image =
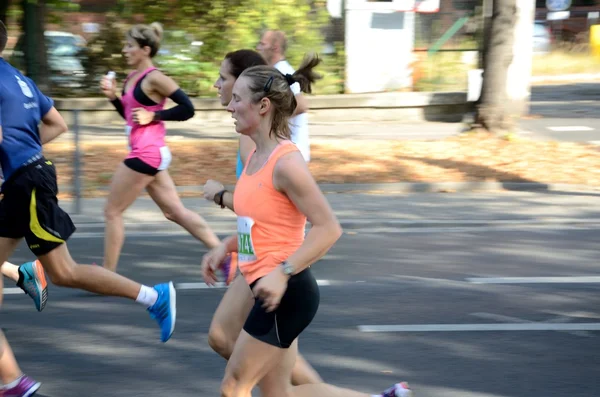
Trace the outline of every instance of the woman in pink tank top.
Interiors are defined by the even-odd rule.
[[[128,31],[123,52],[128,64],[134,69],[125,80],[121,98],[117,96],[115,83],[105,76],[101,84],[102,90],[126,122],[125,131],[130,152],[114,173],[105,210],[105,239],[104,266],[115,272],[124,240],[123,213],[145,189],[163,212],[166,218],[180,225],[209,248],[219,245],[219,240],[203,218],[196,213],[184,207],[177,193],[174,183],[167,170],[171,160],[171,154],[165,142],[166,131],[164,121],[184,121],[194,116],[194,108],[190,100],[172,79],[154,67],[152,59],[158,51],[162,34],[162,26],[156,22],[150,25],[136,25]],[[167,98],[171,99],[178,105],[169,109],[163,109]]]
[[[310,267],[322,257],[341,236],[342,231],[338,221],[326,199],[313,178],[301,153],[290,140],[289,118],[295,110],[296,101],[290,86],[297,81],[304,92],[310,92],[311,84],[317,77],[312,70],[319,62],[318,58],[310,55],[293,75],[284,75],[273,67],[257,66],[245,70],[234,84],[231,101],[227,108],[234,118],[237,132],[250,137],[256,145],[246,164],[234,191],[233,208],[237,216],[237,234],[229,237],[203,257],[202,266],[206,283],[215,283],[214,270],[218,268],[228,254],[237,253],[240,269],[255,299],[254,303],[232,351],[221,386],[221,396],[250,397],[252,389],[258,384],[262,395],[305,397],[369,397],[363,393],[342,389],[323,383],[309,384],[293,387],[290,381],[298,350],[297,338],[312,321],[318,309],[320,298],[319,289]],[[381,397],[408,397],[411,393],[407,383],[401,382],[377,395]],[[304,237],[305,224],[308,219],[313,226]]]

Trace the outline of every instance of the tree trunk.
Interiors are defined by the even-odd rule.
[[[40,0],[33,2],[27,0],[22,0],[23,10],[23,31],[25,35],[25,43],[24,54],[27,74],[36,84],[41,90],[46,92],[50,89],[49,70],[48,70],[46,45],[44,33],[45,29],[44,23],[46,18],[46,0]]]
[[[0,21],[2,21],[6,26],[7,22],[7,12],[10,5],[10,0],[0,0]]]
[[[508,69],[513,59],[514,32],[517,10],[517,0],[493,0],[493,13],[490,26],[489,35],[485,35],[483,69],[484,67],[481,96],[476,106],[476,112],[475,123],[493,133],[499,134],[514,129],[515,122],[506,105],[508,101],[507,88]]]

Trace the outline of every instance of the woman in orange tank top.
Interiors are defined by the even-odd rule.
[[[228,360],[232,353],[235,343],[254,304],[254,297],[243,276],[237,274],[237,257],[233,254],[231,258],[220,265],[228,288],[212,318],[208,334],[208,343],[213,350],[223,357]],[[260,54],[253,50],[243,49],[226,54],[219,71],[219,77],[214,86],[217,88],[221,103],[225,107],[231,102],[233,85],[243,71],[253,66],[266,65],[266,62]],[[204,197],[215,203],[233,210],[233,192],[227,191],[223,185],[217,181],[208,180],[203,188]],[[308,383],[319,383],[323,381],[316,371],[299,353],[291,377],[292,383],[296,385]],[[240,148],[243,165],[254,147],[254,143],[248,136],[240,134]],[[242,166],[237,176],[241,176],[243,170]]]
[[[291,142],[288,121],[297,104],[289,85],[299,82],[304,92],[310,92],[310,86],[316,77],[312,69],[319,63],[318,58],[309,55],[294,75],[283,75],[273,67],[259,66],[246,69],[234,83],[232,100],[226,109],[232,113],[237,132],[249,136],[257,146],[249,158],[235,189],[233,206],[238,218],[238,233],[226,239],[202,258],[207,282],[215,282],[214,272],[229,253],[237,252],[240,269],[255,298],[255,303],[237,340],[227,366],[221,388],[221,396],[250,397],[254,386],[259,385],[262,395],[272,396],[318,397],[323,396],[368,397],[368,395],[321,383],[292,387],[290,380],[297,354],[297,337],[311,322],[317,311],[320,299],[318,287],[309,267],[322,257],[341,236],[342,231],[337,219],[311,174],[300,152]],[[378,396],[405,397],[411,395],[407,383],[399,383]],[[313,224],[305,239],[304,232],[307,219]]]

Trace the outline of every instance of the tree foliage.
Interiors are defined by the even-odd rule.
[[[115,70],[121,79],[128,71],[121,54],[125,31],[134,23],[150,23],[156,21],[162,23],[165,30],[162,46],[164,50],[156,58],[157,65],[174,78],[191,95],[214,96],[213,84],[217,77],[220,63],[227,52],[243,48],[255,48],[263,31],[267,29],[279,29],[284,31],[288,37],[289,46],[287,56],[291,64],[297,67],[307,51],[321,53],[324,47],[324,29],[329,23],[325,0],[119,0],[96,36],[89,41],[87,50],[82,55],[82,63],[89,77],[86,81],[88,86],[70,93],[74,95],[98,95],[97,83],[100,77],[109,70]],[[44,62],[42,50],[44,23],[60,23],[65,12],[77,11],[78,4],[71,0],[8,0],[2,3],[13,13],[11,20],[19,20],[24,32],[30,29],[39,40],[37,45],[27,49],[31,66],[37,70],[26,71],[33,77],[43,80]],[[335,93],[343,91],[343,46],[338,45],[336,55],[324,56],[324,62],[319,71],[326,77],[315,86],[315,93]],[[44,10],[44,15],[32,15],[31,10]],[[201,46],[193,46],[192,42],[202,42]],[[7,12],[0,7],[0,17]],[[28,9],[30,19],[24,18]]]
[[[267,29],[281,29],[287,34],[289,45],[287,57],[293,66],[298,66],[306,52],[321,52],[324,47],[324,36],[323,32],[329,21],[325,0],[196,0],[120,0],[115,11],[127,24],[159,22],[163,24],[166,32],[184,32],[189,45],[192,41],[199,41],[203,43],[198,51],[188,50],[186,55],[191,59],[178,60],[179,54],[171,54],[157,57],[157,63],[162,67],[193,95],[214,95],[212,86],[218,75],[218,69],[223,56],[230,51],[243,48],[255,48],[263,31]],[[333,75],[340,76],[340,64],[339,57],[326,57],[325,64],[321,71],[327,79],[322,82],[331,85],[334,92],[338,92],[343,85]],[[173,49],[177,35],[172,34],[163,40],[163,46]],[[315,92],[319,92],[318,83]]]

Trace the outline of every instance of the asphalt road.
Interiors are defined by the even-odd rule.
[[[532,90],[530,112],[532,116],[521,121],[521,127],[534,133],[535,136],[545,139],[564,141],[600,143],[600,82],[591,83],[562,84],[539,86],[533,86]]]
[[[599,363],[600,332],[592,329],[600,323],[599,280],[588,277],[600,275],[597,265],[599,232],[592,227],[570,228],[550,224],[524,230],[497,230],[475,227],[452,230],[419,229],[378,232],[358,228],[348,231],[326,258],[312,268],[321,283],[321,308],[314,322],[300,338],[301,351],[328,382],[375,394],[400,379],[410,381],[419,397],[474,397],[593,396],[600,392]],[[24,370],[44,383],[40,395],[49,397],[92,396],[217,396],[225,362],[208,348],[206,339],[210,318],[225,290],[199,288],[178,291],[178,324],[172,340],[161,345],[157,328],[140,306],[124,300],[95,296],[88,293],[51,287],[49,304],[43,314],[36,313],[28,297],[18,294],[6,295],[1,322]],[[179,283],[200,283],[198,263],[204,250],[190,237],[182,235],[143,237],[131,235],[127,239],[119,272],[148,284],[169,280]],[[73,256],[82,262],[101,261],[102,239],[86,237],[72,240],[70,246]],[[482,324],[511,327],[542,328],[537,330],[517,330],[479,331]],[[393,332],[361,332],[374,325],[394,325]],[[527,277],[510,284],[485,284],[512,280],[483,280],[490,277]],[[30,256],[23,245],[12,259],[24,262]],[[577,324],[584,331],[548,330],[551,326],[568,327]],[[402,327],[429,325],[430,331],[414,331]],[[549,284],[536,277],[568,277]],[[463,327],[463,331],[448,331],[454,327]]]

